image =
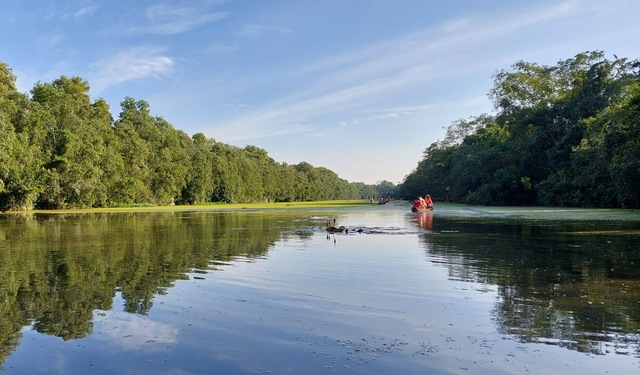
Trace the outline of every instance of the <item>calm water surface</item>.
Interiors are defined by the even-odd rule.
[[[247,210],[228,212],[208,210],[164,212],[0,215],[0,372],[4,374],[506,374],[640,374],[640,212],[608,210],[558,210],[539,208],[500,208],[439,205],[433,214],[411,214],[407,203],[336,209]],[[326,234],[326,221],[347,227],[350,233]]]

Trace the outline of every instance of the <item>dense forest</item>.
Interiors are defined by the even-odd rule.
[[[274,202],[374,198],[381,196],[375,186],[346,181],[327,168],[313,166],[307,162],[291,165],[274,161],[264,149],[253,146],[241,148],[218,142],[199,133],[190,137],[162,118],[151,114],[149,103],[128,97],[123,100],[118,120],[114,120],[107,102],[101,98],[91,102],[89,82],[77,77],[62,77],[50,83],[37,83],[28,95],[17,90],[12,70],[0,61],[0,211],[39,208],[104,207],[140,204],[164,205],[171,204],[194,204],[210,202]]]
[[[467,120],[461,119],[449,125],[445,138],[426,147],[423,158],[399,186],[400,195],[408,198],[431,193],[435,200],[490,205],[529,205],[640,208],[640,61],[616,57],[611,61],[600,51],[587,51],[551,67],[522,61],[514,64],[511,69],[498,71],[494,77],[494,85],[489,94],[497,112],[493,115],[482,114]]]
[[[123,100],[118,118],[113,118],[108,103],[102,99],[91,101],[89,83],[81,78],[63,76],[50,83],[37,83],[28,95],[17,90],[12,70],[0,61],[0,211],[40,208],[105,207],[142,204],[160,205],[217,202],[282,202],[339,199],[364,199],[393,196],[409,198],[431,194],[435,200],[491,205],[531,205],[640,208],[640,61],[615,57],[609,61],[601,50],[579,54],[554,66],[547,66],[521,61],[495,74],[493,87],[489,94],[496,112],[458,120],[449,125],[445,138],[426,147],[423,158],[398,187],[387,181],[374,185],[346,181],[329,169],[304,162],[293,165],[275,162],[264,149],[253,146],[236,147],[210,139],[201,133],[189,136],[162,118],[151,114],[149,103],[128,97]]]

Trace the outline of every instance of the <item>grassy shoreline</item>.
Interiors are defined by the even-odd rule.
[[[209,210],[213,211],[218,210],[222,211],[231,210],[262,209],[284,209],[307,208],[324,208],[354,206],[364,206],[376,204],[378,203],[367,200],[334,200],[330,201],[294,202],[260,203],[215,203],[196,205],[151,206],[133,206],[98,208],[84,208],[62,209],[13,211],[0,212],[0,215],[7,214],[30,214],[34,213],[43,214],[93,213],[107,212],[143,212],[166,211],[202,211]]]

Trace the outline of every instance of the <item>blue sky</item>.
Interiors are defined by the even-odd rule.
[[[257,0],[201,1],[179,0],[155,1],[80,0],[3,0],[0,15],[0,60],[12,67],[21,92],[29,92],[36,82],[50,82],[63,75],[81,77],[90,83],[92,99],[105,98],[116,119],[125,96],[148,101],[153,115],[162,116],[174,126],[190,135],[200,132],[215,140],[242,147],[249,144],[264,148],[275,161],[293,164],[304,161],[331,169],[349,181],[372,183],[384,180],[398,183],[415,168],[425,148],[444,136],[444,128],[456,120],[494,111],[487,94],[494,83],[492,75],[520,60],[551,65],[589,50],[603,50],[611,60],[613,54],[631,59],[640,59],[640,1],[636,0],[441,1],[423,0]]]

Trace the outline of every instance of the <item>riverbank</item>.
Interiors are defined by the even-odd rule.
[[[143,212],[166,211],[234,210],[261,209],[284,209],[307,208],[324,208],[354,206],[365,206],[377,204],[368,200],[332,200],[328,201],[294,202],[260,203],[214,203],[198,205],[147,206],[110,207],[104,208],[97,208],[36,210],[14,211],[1,212],[0,215],[15,214],[30,214],[34,213],[43,214],[95,213],[100,212]]]

